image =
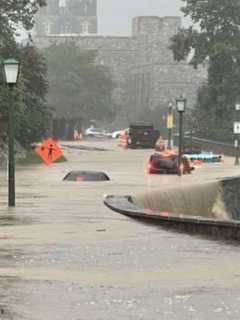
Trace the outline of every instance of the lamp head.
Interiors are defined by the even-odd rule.
[[[240,111],[240,102],[237,102],[235,105],[235,109],[236,111]]]
[[[13,59],[6,59],[8,60],[4,60],[3,64],[4,66],[5,80],[7,84],[16,84],[18,79],[19,71],[19,63],[17,60]]]
[[[180,112],[185,112],[186,106],[186,104],[187,100],[185,98],[181,97],[179,98],[177,98],[176,101],[177,111]]]

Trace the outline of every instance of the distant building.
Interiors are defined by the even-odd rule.
[[[82,35],[97,34],[97,0],[47,0],[47,6],[41,9],[37,16],[36,21],[35,31],[37,35],[42,36],[58,35],[61,34],[66,35],[73,34]]]
[[[124,37],[95,35],[97,28],[96,0],[60,0],[49,0],[49,7],[41,10],[37,18],[37,22],[35,38],[35,44],[41,48],[46,47],[53,43],[57,43],[69,41],[75,41],[80,49],[93,49],[98,51],[98,63],[110,67],[114,81],[117,85],[113,95],[115,102],[121,106],[128,121],[139,120],[157,109],[167,110],[168,102],[183,94],[187,97],[189,108],[195,105],[198,88],[206,77],[206,68],[200,67],[196,70],[185,61],[179,62],[174,61],[172,52],[169,48],[171,37],[181,28],[181,17],[168,17],[146,16],[133,18],[132,27],[132,36]],[[57,110],[59,116],[64,115],[64,110]],[[74,10],[70,8],[79,8]]]

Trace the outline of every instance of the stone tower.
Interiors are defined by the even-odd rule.
[[[86,35],[97,34],[97,0],[47,0],[47,6],[41,9],[40,10],[36,18],[35,32],[36,36],[61,35],[75,34],[80,35]]]

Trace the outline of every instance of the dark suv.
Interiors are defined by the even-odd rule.
[[[128,142],[128,147],[133,149],[136,148],[154,148],[157,140],[159,136],[159,134],[158,130],[155,130],[152,124],[140,123],[133,123],[129,125]]]

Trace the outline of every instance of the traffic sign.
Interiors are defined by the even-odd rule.
[[[234,122],[234,134],[240,134],[240,122]]]
[[[62,152],[60,148],[55,141],[51,138],[48,139],[43,141],[41,145],[35,149],[36,154],[39,156],[46,165],[49,165],[54,162],[62,156]]]
[[[169,114],[167,117],[167,129],[172,129],[173,127],[173,114]]]

